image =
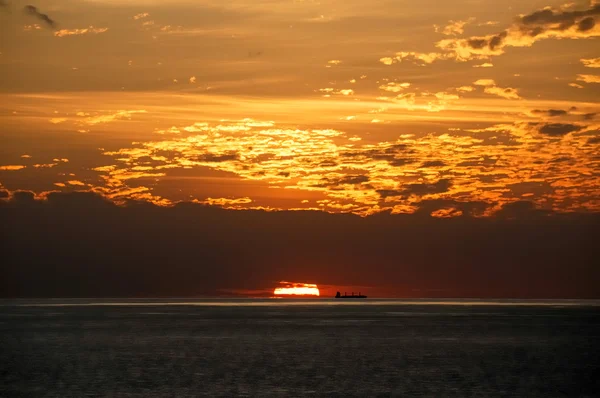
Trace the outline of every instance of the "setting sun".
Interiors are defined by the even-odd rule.
[[[300,296],[319,296],[320,294],[319,290],[316,284],[312,284],[291,282],[281,281],[280,284],[281,286],[274,289],[274,296],[287,296],[291,295]]]

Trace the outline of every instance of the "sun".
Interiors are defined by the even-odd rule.
[[[319,290],[316,284],[309,284],[305,283],[291,282],[283,281],[279,282],[281,286],[274,289],[274,296],[320,296]]]

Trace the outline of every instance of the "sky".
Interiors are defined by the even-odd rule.
[[[454,223],[489,223],[496,234],[508,227],[497,220],[531,223],[541,214],[585,237],[596,225],[600,208],[600,49],[600,2],[576,1],[396,0],[231,0],[174,0],[169,2],[148,0],[0,0],[0,211],[17,225],[16,214],[30,218],[28,211],[57,212],[50,198],[73,201],[91,197],[126,210],[142,204],[154,214],[175,214],[191,202],[233,212],[232,227],[248,216],[278,225],[290,210],[300,218],[326,220],[342,229],[347,215],[361,232],[370,217],[387,217],[402,230],[427,220],[436,231]],[[591,277],[592,264],[582,261],[586,267],[569,288],[536,289],[537,295],[578,295],[577,287]],[[300,282],[337,285],[332,273],[295,272]],[[432,287],[450,294],[484,294],[470,287]],[[421,281],[419,287],[385,290],[386,294],[403,295],[436,283]],[[228,285],[238,290],[243,282],[220,280],[207,290]],[[344,284],[358,286],[364,277],[357,274]],[[267,286],[267,276],[246,289]],[[279,272],[276,280],[296,280]],[[252,217],[236,211],[259,211]],[[157,292],[140,288],[139,295]],[[22,244],[13,240],[9,250]],[[372,280],[379,287],[387,280]]]

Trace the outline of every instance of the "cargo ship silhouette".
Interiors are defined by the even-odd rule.
[[[365,299],[368,297],[365,295],[361,295],[360,291],[358,294],[359,295],[354,295],[354,291],[350,296],[348,296],[345,291],[343,297],[339,291],[336,294],[335,298],[338,299]]]

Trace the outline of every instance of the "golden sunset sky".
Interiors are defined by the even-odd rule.
[[[1,1],[0,8],[0,189],[6,196],[18,190],[32,191],[40,198],[52,191],[93,191],[119,203],[132,199],[167,205],[186,200],[231,208],[312,209],[369,215],[383,210],[411,214],[422,201],[437,201],[433,216],[490,215],[508,203],[525,200],[555,212],[600,212],[600,2],[588,1],[386,0],[231,0],[77,0]]]

